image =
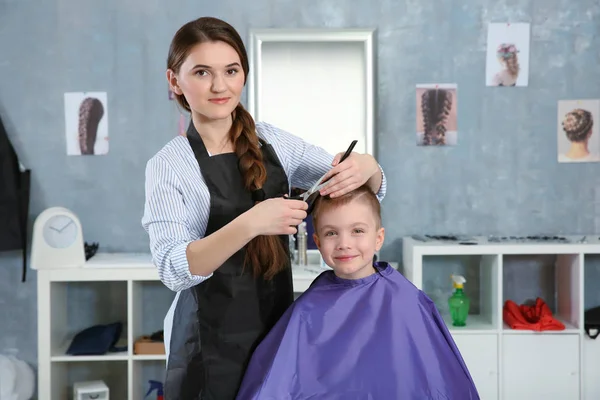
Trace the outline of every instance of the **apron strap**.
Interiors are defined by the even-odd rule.
[[[199,134],[195,128],[192,121],[190,121],[186,134],[189,143],[197,159],[205,159],[209,158],[208,152]]]

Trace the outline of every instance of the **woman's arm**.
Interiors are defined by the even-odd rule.
[[[181,191],[182,186],[173,169],[165,159],[155,156],[147,162],[145,173],[145,203],[142,224],[149,236],[150,248],[154,264],[157,266],[160,279],[168,288],[174,291],[181,291],[192,287],[210,278],[210,274],[200,275],[191,273],[186,253],[187,246],[196,239],[192,233],[187,218],[187,208],[184,203]],[[204,220],[208,221],[209,201],[198,205],[201,211],[206,213]]]
[[[287,235],[296,233],[296,228],[306,217],[307,204],[303,201],[280,198],[271,198],[259,203],[240,215],[231,222],[212,234],[189,244],[187,251],[187,256],[192,273],[203,275],[211,274],[218,268],[230,257],[255,237],[261,235]]]
[[[220,229],[207,236],[203,232],[200,238],[192,238],[186,217],[186,209],[181,192],[181,185],[177,176],[166,160],[156,157],[149,161],[146,170],[146,202],[144,216],[142,222],[150,237],[150,242],[153,259],[159,270],[159,275],[164,284],[173,290],[178,291],[194,286],[206,279],[228,259],[248,243],[254,237],[263,234],[292,234],[295,228],[306,215],[304,202],[281,199],[270,199],[242,214]],[[210,210],[207,201],[198,205],[207,221]]]
[[[249,242],[256,236],[252,231],[251,226],[246,220],[247,214],[242,214],[231,222],[208,236],[190,243],[187,248],[186,254],[190,267],[191,274],[204,275],[210,275],[216,270],[232,256]]]
[[[322,195],[328,195],[333,197],[337,197],[349,192],[365,184],[375,193],[382,192],[385,194],[385,184],[382,169],[372,155],[367,154],[351,153],[349,157],[342,163],[338,162],[345,153],[338,153],[335,158],[333,164],[333,168],[325,175],[324,180],[328,183],[320,191]]]
[[[335,157],[322,148],[308,143],[301,138],[297,136],[264,122],[259,122],[257,127],[268,142],[272,143],[277,153],[281,157],[292,186],[304,189],[308,189],[320,178],[332,168]],[[382,168],[371,155],[363,155],[371,159],[378,166],[378,170],[374,172],[367,181],[367,183],[377,195],[380,202],[385,196],[387,188],[387,181]]]
[[[376,171],[367,181],[367,183],[373,192],[377,194],[380,201],[385,197],[387,187],[387,183],[385,177],[385,175],[382,168],[377,161],[373,158],[378,167]]]

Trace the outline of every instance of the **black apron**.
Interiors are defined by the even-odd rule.
[[[250,264],[243,269],[245,249],[241,249],[216,270],[210,278],[195,287],[180,292],[173,317],[165,389],[165,400],[234,400],[252,352],[293,301],[293,286],[291,268],[289,261],[282,272],[269,281],[253,276]],[[249,209],[254,205],[253,194],[245,189],[236,154],[231,153],[209,156],[203,142],[191,122],[186,134],[210,193],[210,214],[205,235],[210,235]],[[267,179],[263,187],[265,198],[280,197],[289,192],[288,178],[272,147],[261,140],[264,163],[267,173]],[[280,238],[287,252],[288,236],[283,234]]]
[[[0,251],[22,250],[22,281],[26,281],[27,263],[27,225],[29,209],[30,189],[30,179],[31,171],[27,169],[21,170],[19,160],[15,150],[11,143],[0,118],[0,222]]]

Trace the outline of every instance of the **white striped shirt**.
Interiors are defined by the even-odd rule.
[[[173,291],[180,291],[195,286],[213,275],[205,276],[191,275],[186,255],[186,249],[189,243],[204,236],[210,213],[210,193],[202,176],[198,163],[186,137],[178,136],[169,142],[149,160],[146,166],[145,203],[142,225],[148,234],[153,263],[157,266],[161,281]],[[280,161],[288,178],[290,187],[308,188],[330,169],[333,156],[320,147],[306,143],[303,139],[264,122],[257,122],[256,127],[258,135],[272,146]],[[381,187],[377,195],[381,202],[386,192],[386,177],[381,169],[383,178]]]

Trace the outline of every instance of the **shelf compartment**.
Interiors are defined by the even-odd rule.
[[[598,282],[600,282],[600,254],[585,254],[584,259],[584,281],[585,285],[584,292],[584,311],[596,307],[600,306],[600,290],[598,290]]]
[[[70,344],[72,339],[63,342],[63,345],[53,350],[51,357],[51,362],[75,362],[98,361],[105,361],[126,360],[129,358],[128,351],[115,352],[111,352],[101,355],[68,355],[66,352]],[[126,338],[122,338],[117,344],[118,347],[124,346],[128,343]]]
[[[122,323],[122,330],[118,346],[126,346],[128,329],[127,316],[127,281],[86,281],[82,282],[50,282],[50,311],[51,315],[50,324],[50,353],[51,361],[67,362],[76,361],[126,360],[128,352],[112,353],[107,353],[103,355],[88,355],[74,356],[65,354],[68,348],[76,334],[87,328],[101,324],[108,324],[118,322]]]
[[[159,361],[161,360],[166,362],[167,356],[166,358],[166,354],[155,354],[157,355],[149,354],[134,354],[132,357],[133,360],[146,361]]]
[[[131,336],[129,339],[132,344],[131,349],[134,359],[141,360],[163,360],[167,357],[163,354],[135,354],[134,345],[135,341],[142,336],[148,336],[157,331],[163,330],[165,317],[175,297],[175,293],[170,290],[159,281],[130,281],[130,304]]]
[[[503,256],[502,278],[503,286],[503,307],[507,300],[511,300],[519,305],[534,302],[539,297],[548,305],[554,317],[565,325],[565,329],[557,331],[546,330],[541,332],[537,331],[520,329],[512,329],[503,321],[503,334],[579,334],[582,327],[583,278],[582,257],[578,254],[512,254]]]
[[[432,299],[452,333],[489,333],[498,329],[499,321],[499,308],[498,304],[499,296],[499,279],[500,259],[499,255],[425,255],[422,259],[422,289]],[[466,281],[464,288],[465,293],[470,299],[471,303],[466,327],[456,327],[452,325],[448,304],[448,299],[454,291],[451,278],[452,274],[465,276]]]
[[[503,391],[503,398],[512,400],[523,399],[531,400],[570,399],[580,399],[580,335],[503,335],[501,356],[502,370],[501,384]]]
[[[165,361],[155,360],[138,360],[132,362],[131,379],[131,399],[143,399],[149,388],[149,380],[153,380],[161,382],[164,384],[166,376],[166,366]],[[154,393],[150,398],[155,398],[157,393]]]
[[[499,336],[496,332],[489,334],[471,334],[453,335],[453,338],[469,371],[482,399],[497,399],[499,372],[498,364]]]
[[[100,362],[96,361],[92,362],[88,362],[68,363],[51,363],[51,370],[52,394],[51,399],[73,399],[73,386],[76,382],[85,381],[101,380],[109,387],[109,395],[111,399],[128,399],[128,361],[110,361]]]

